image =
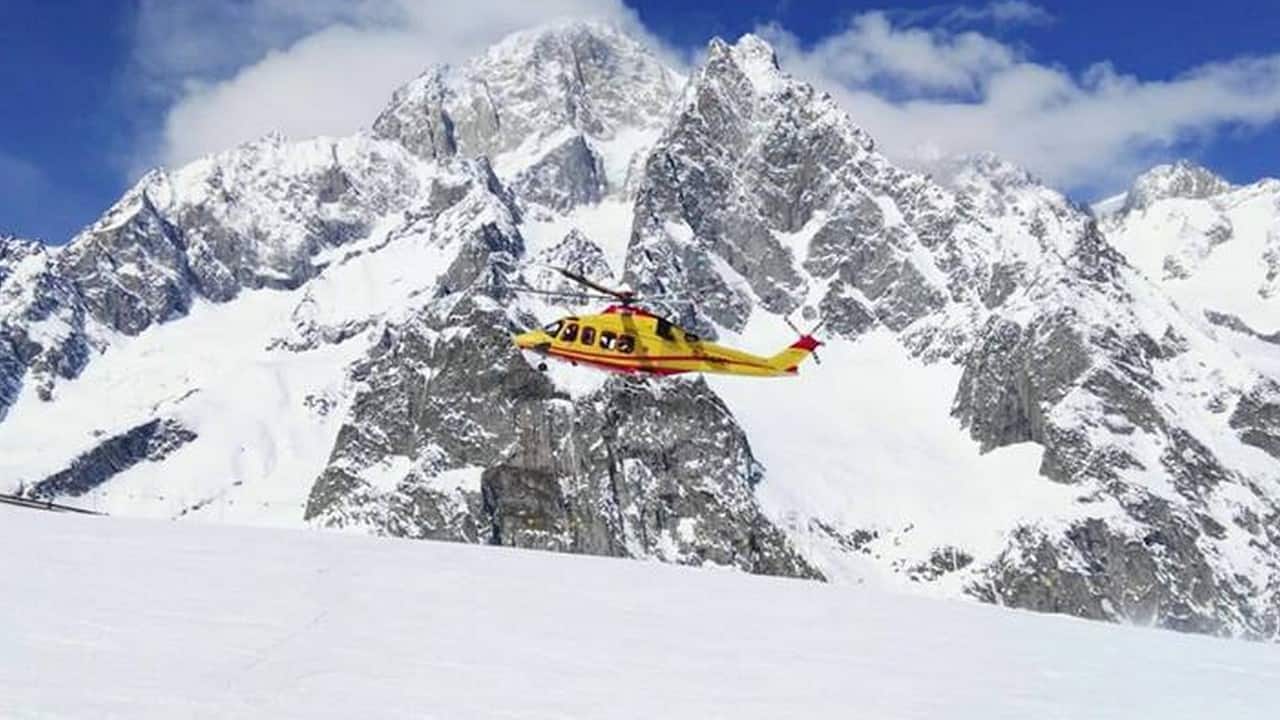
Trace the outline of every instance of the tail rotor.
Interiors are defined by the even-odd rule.
[[[819,322],[807,333],[800,330],[788,315],[784,315],[783,319],[792,331],[802,338],[811,337],[819,331],[826,321],[826,318],[820,318]],[[816,364],[822,364],[820,358],[817,353],[816,348],[810,352]]]

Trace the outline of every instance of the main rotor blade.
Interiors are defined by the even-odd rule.
[[[655,295],[649,295],[641,293],[633,293],[632,300],[638,302],[647,302],[666,301],[673,298],[696,306],[708,293],[719,292],[725,290],[751,293],[750,287],[744,284],[730,282],[722,280],[722,285],[709,284],[687,288],[676,291],[664,291]]]
[[[563,276],[578,283],[622,301],[626,302],[630,302],[635,299],[635,293],[628,291],[624,291],[613,289],[595,282],[582,275],[561,267],[551,266]]]
[[[676,294],[647,295],[634,295],[630,298],[633,302],[646,303],[669,303],[673,302],[694,304],[696,300],[683,294]]]
[[[593,300],[599,300],[608,301],[616,299],[614,296],[594,294],[585,292],[563,291],[551,291],[522,286],[516,286],[512,285],[507,288],[517,293],[574,299],[583,298]]]

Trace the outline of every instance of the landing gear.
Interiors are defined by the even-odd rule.
[[[547,371],[548,367],[545,362],[538,362],[537,369],[541,372]]]

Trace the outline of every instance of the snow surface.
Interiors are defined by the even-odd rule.
[[[336,369],[356,358],[359,346],[327,346],[315,353],[299,354],[265,349],[274,329],[285,327],[294,294],[258,290],[229,305],[197,304],[184,322],[161,325],[135,338],[120,338],[77,379],[60,387],[60,402],[45,404],[26,392],[0,430],[0,473],[7,482],[33,482],[58,470],[71,457],[158,415],[175,416],[201,437],[169,458],[160,474],[150,462],[135,466],[77,502],[95,510],[164,517],[199,508],[214,518],[275,524],[297,523],[311,482],[320,472],[341,422],[343,412],[314,413],[303,400],[308,396],[337,392],[344,377]],[[113,411],[104,419],[102,407]]]
[[[525,256],[531,258],[561,242],[573,230],[577,230],[602,249],[611,270],[615,273],[615,278],[597,278],[601,281],[619,280],[624,267],[627,248],[631,235],[633,216],[632,204],[623,197],[613,196],[592,205],[580,206],[565,214],[538,213],[524,219],[519,229],[526,242]]]
[[[0,715],[6,718],[126,717],[133,718],[291,717],[468,718],[771,718],[788,717],[937,718],[1271,718],[1280,699],[1280,648],[854,588],[638,562],[421,541],[388,540],[328,533],[57,515],[3,507],[0,511],[0,543],[24,551],[9,553],[0,608]]]

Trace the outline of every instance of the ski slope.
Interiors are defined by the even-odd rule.
[[[283,718],[801,718],[810,717],[907,718],[1271,718],[1280,702],[1280,647],[1222,640],[854,588],[638,562],[419,541],[402,541],[316,532],[62,515],[0,507],[0,542],[7,546],[0,609],[0,718]]]

